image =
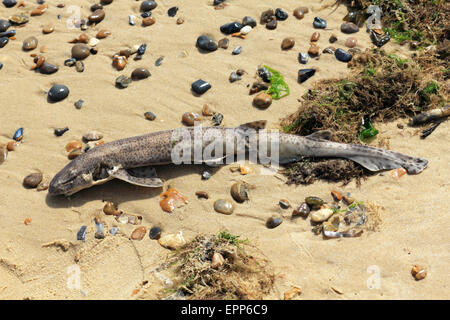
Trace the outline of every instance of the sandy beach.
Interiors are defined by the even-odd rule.
[[[406,175],[396,180],[387,172],[376,174],[357,187],[355,180],[345,187],[321,181],[307,186],[287,185],[284,175],[260,175],[260,165],[250,164],[254,172],[244,176],[230,170],[230,164],[211,171],[214,175],[206,182],[200,177],[206,166],[165,166],[157,169],[158,175],[187,198],[189,203],[169,214],[161,210],[159,203],[161,190],[137,187],[118,180],[84,190],[70,197],[51,197],[47,192],[24,188],[22,181],[26,175],[39,170],[49,180],[69,162],[65,148],[69,141],[80,140],[84,133],[93,130],[103,133],[105,142],[183,126],[180,116],[187,111],[201,113],[203,104],[210,103],[224,116],[223,126],[232,127],[255,120],[267,120],[269,129],[280,129],[279,122],[299,109],[301,96],[318,80],[345,77],[350,70],[332,55],[323,54],[309,62],[308,67],[318,67],[315,77],[299,85],[297,78],[299,68],[298,53],[308,50],[315,15],[327,19],[327,29],[321,30],[320,47],[325,48],[332,33],[340,39],[333,46],[343,47],[346,37],[340,30],[346,7],[320,9],[334,1],[232,1],[223,10],[215,10],[210,1],[184,0],[160,0],[152,15],[157,23],[148,27],[128,25],[128,14],[140,15],[138,1],[116,1],[104,7],[106,15],[102,22],[84,31],[91,38],[104,28],[112,33],[97,44],[98,52],[84,60],[85,70],[81,74],[63,63],[71,57],[72,39],[78,37],[83,31],[67,28],[67,21],[72,15],[69,6],[78,6],[82,17],[89,16],[94,0],[48,1],[50,7],[40,16],[32,16],[25,26],[16,28],[17,37],[0,50],[0,60],[3,64],[0,74],[0,144],[8,144],[17,128],[24,127],[23,141],[0,167],[0,299],[158,299],[167,275],[154,270],[164,262],[169,251],[147,236],[139,242],[128,239],[135,226],[122,224],[102,213],[103,200],[114,201],[125,212],[143,216],[142,225],[148,228],[158,225],[167,233],[182,233],[188,242],[199,234],[218,234],[222,229],[250,240],[272,264],[276,275],[274,289],[266,299],[283,299],[283,293],[294,285],[303,289],[297,299],[449,299],[450,276],[448,270],[450,254],[449,183],[450,125],[446,120],[427,140],[420,139],[419,129],[408,127],[408,119],[376,124],[381,133],[372,145],[377,146],[379,139],[389,139],[389,149],[430,160],[428,168],[418,175]],[[382,207],[378,230],[365,232],[361,237],[326,240],[312,233],[309,220],[290,218],[293,209],[282,210],[278,203],[283,197],[296,207],[308,196],[317,196],[331,201],[330,191],[334,189]],[[205,33],[217,41],[224,37],[218,27],[249,15],[259,20],[262,11],[280,6],[289,13],[289,19],[279,22],[276,30],[268,30],[259,24],[244,39],[229,36],[230,48],[204,54],[195,47],[197,37]],[[290,87],[290,95],[274,102],[266,111],[254,107],[248,86],[254,82],[257,68],[263,64],[279,70]],[[257,187],[249,192],[250,201],[237,205],[233,215],[221,215],[213,210],[215,199],[231,199],[229,191],[232,184],[240,179]],[[148,50],[139,62],[130,58],[124,71],[117,71],[111,64],[114,53],[144,43]],[[58,72],[47,76],[30,70],[34,63],[30,53],[38,53],[43,46],[47,61],[59,66]],[[113,83],[120,74],[130,74],[137,67],[145,67],[152,73],[149,78],[133,82],[125,89],[117,89]],[[119,234],[99,240],[94,238],[95,228],[93,220],[96,215],[101,215],[106,227],[119,226]],[[55,83],[67,85],[70,95],[60,103],[49,103],[45,92]],[[28,14],[38,5],[30,0],[21,8],[6,8],[0,4],[0,20],[21,12]],[[200,97],[191,94],[191,83],[199,79],[207,80],[213,87]],[[361,50],[373,46],[365,28],[354,35]],[[414,264],[424,265],[428,273],[426,279],[417,282],[410,274]],[[286,219],[275,229],[266,229],[265,220],[277,212]],[[409,49],[390,42],[383,48],[402,57],[410,55]],[[40,42],[34,51],[22,51],[22,41],[33,35]],[[302,4],[311,10],[302,21],[294,18],[291,11]],[[229,83],[228,76],[238,68],[247,71],[240,81]],[[296,43],[293,49],[284,51],[279,47],[285,37],[293,37]],[[76,235],[81,225],[89,226],[85,242],[77,241]],[[74,288],[71,283],[74,270],[80,270],[81,288]],[[68,126],[70,130],[60,137],[54,135],[54,129]],[[208,191],[209,200],[198,200],[195,191]],[[175,17],[169,17],[166,10],[176,5],[180,8]],[[51,23],[56,31],[44,35],[41,29]],[[149,110],[158,117],[153,121],[146,120],[144,114]],[[86,102],[81,109],[74,108],[74,103],[81,98]],[[239,45],[243,47],[240,55],[230,54]],[[160,56],[165,56],[161,66],[154,66]],[[185,23],[178,25],[175,20],[183,16]],[[32,218],[30,225],[23,224],[26,218]],[[65,8],[57,8],[57,3],[65,3]],[[211,125],[211,120],[205,118],[204,125]]]

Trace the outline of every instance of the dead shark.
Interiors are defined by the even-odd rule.
[[[233,154],[243,150],[248,153],[251,148],[250,140],[255,136],[258,141],[258,133],[264,131],[266,121],[256,121],[233,128],[215,127],[202,128],[204,133],[200,140],[195,138],[195,128],[186,128],[162,131],[113,141],[96,147],[82,154],[73,160],[54,176],[48,188],[50,195],[71,195],[79,191],[108,181],[115,178],[135,185],[154,188],[163,186],[164,182],[156,176],[155,166],[176,163],[173,158],[182,150],[190,149],[194,155],[196,147],[203,153],[214,141],[228,152],[230,145]],[[363,145],[337,143],[329,141],[332,134],[328,131],[319,131],[307,137],[275,132],[268,133],[265,142],[256,145],[263,146],[268,149],[267,157],[272,156],[277,152],[279,165],[297,161],[305,157],[332,157],[349,159],[361,165],[371,171],[376,171],[399,168],[405,168],[409,174],[418,174],[427,167],[428,160],[374,147]],[[223,152],[211,152],[211,157],[198,163],[202,162],[220,164],[223,159],[227,157]],[[275,151],[273,142],[278,143]]]

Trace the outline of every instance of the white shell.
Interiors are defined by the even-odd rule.
[[[95,47],[99,42],[100,41],[96,38],[92,38],[90,39],[88,44],[92,47]]]
[[[252,29],[252,27],[248,25],[246,27],[245,25],[242,29],[241,27],[240,33],[244,35],[248,34]]]

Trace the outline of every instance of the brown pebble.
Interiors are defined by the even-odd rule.
[[[305,14],[309,12],[309,9],[306,7],[299,7],[294,10],[293,15],[298,19],[303,19]]]
[[[353,37],[350,37],[346,40],[345,45],[350,48],[354,48],[357,44],[357,39]]]
[[[202,121],[202,119],[200,115],[196,113],[191,112],[187,112],[183,114],[182,118],[182,122],[188,126],[192,126],[194,125],[196,121]]]
[[[65,6],[65,4],[63,3],[61,3],[56,6],[59,8],[64,8]]]
[[[103,210],[103,212],[107,215],[119,216],[122,212],[118,210],[117,206],[112,202],[110,201],[106,201]]]
[[[216,252],[213,255],[211,263],[211,268],[216,269],[217,269],[225,263],[225,259],[224,258],[220,253]]]
[[[260,93],[254,97],[253,102],[254,106],[264,109],[268,108],[271,105],[272,101],[272,97],[268,94],[264,92],[262,92]]]
[[[16,141],[13,140],[13,141],[8,142],[7,145],[7,150],[10,151],[14,151],[16,146]]]
[[[209,194],[205,191],[198,191],[194,194],[200,199],[201,198],[205,199],[209,199]]]
[[[147,230],[146,229],[144,226],[139,226],[141,227],[137,227],[132,233],[130,237],[133,240],[141,240],[143,239],[145,235]]]
[[[115,55],[113,59],[113,65],[116,69],[120,71],[124,69],[127,63],[127,60],[125,56],[121,56]]]
[[[75,149],[70,152],[68,156],[69,159],[72,160],[74,159],[83,153],[81,148],[79,149]]]
[[[142,20],[142,26],[146,27],[155,24],[156,21],[155,18],[151,17],[147,17],[143,19]]]
[[[335,201],[338,202],[342,200],[342,196],[341,193],[335,190],[332,190],[331,193],[332,196]]]
[[[33,16],[39,16],[43,14],[47,9],[48,8],[48,4],[43,4],[39,6],[31,11],[30,15]]]
[[[132,53],[131,49],[122,49],[124,50],[120,50],[119,53],[120,56],[126,56],[124,57],[128,58],[130,57]]]
[[[96,38],[98,39],[102,39],[107,38],[110,34],[111,36],[111,32],[107,30],[101,30],[96,34]]]
[[[222,39],[218,41],[218,45],[220,48],[227,49],[229,45],[229,39],[225,38]]]
[[[38,173],[34,173],[30,174],[24,178],[23,183],[24,186],[28,188],[36,188],[39,184],[42,181],[43,177],[42,173],[36,172]]]
[[[38,185],[37,190],[38,191],[44,191],[48,189],[49,187],[49,182],[46,180],[44,180]]]
[[[82,147],[82,142],[80,141],[70,141],[65,147],[65,148],[67,152],[71,152],[76,149],[81,149]]]
[[[319,54],[320,50],[319,46],[313,43],[312,43],[308,51],[308,54],[311,56],[317,56]]]
[[[426,269],[418,265],[414,265],[411,271],[411,273],[417,281],[424,279],[427,275]]]
[[[320,38],[320,33],[316,31],[316,32],[313,33],[311,37],[311,42],[317,42]]]
[[[351,205],[355,200],[354,198],[346,196],[343,197],[344,202],[348,205]]]
[[[45,26],[42,30],[43,33],[45,34],[49,34],[53,32],[54,31],[54,27],[51,25],[47,25],[49,26]]]
[[[83,44],[77,44],[73,46],[71,51],[72,55],[72,57],[78,60],[82,60],[86,58],[90,55],[90,52],[89,47]]]
[[[36,37],[32,36],[27,38],[23,41],[23,50],[28,51],[28,50],[32,50],[36,48],[38,44],[38,40]]]
[[[214,106],[213,106],[209,104],[204,104],[202,110],[202,115],[205,116],[213,116],[216,112]]]
[[[139,80],[148,78],[151,75],[148,69],[144,68],[137,68],[132,72],[131,77],[134,80]]]
[[[32,220],[30,217],[28,217],[24,220],[24,224],[27,225],[31,224]]]
[[[105,12],[101,9],[96,9],[88,18],[89,22],[92,23],[98,23],[102,21],[105,17]]]
[[[287,37],[289,38],[285,38],[282,42],[281,47],[283,50],[287,50],[292,48],[295,44],[295,40],[293,38]]]
[[[184,23],[186,21],[184,19],[180,17],[180,18],[177,19],[176,23],[179,25]]]
[[[270,30],[273,30],[277,28],[277,21],[278,20],[274,19],[273,20],[269,22],[266,24],[266,28]]]
[[[334,34],[332,34],[329,39],[330,44],[331,43],[335,43],[338,39],[336,35]]]

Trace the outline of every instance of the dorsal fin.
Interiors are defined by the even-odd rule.
[[[266,120],[258,120],[260,121],[255,121],[243,124],[238,127],[246,128],[249,128],[257,130],[261,130],[265,129],[267,122]]]
[[[306,138],[314,140],[331,140],[332,136],[332,132],[329,130],[322,130],[315,132],[310,135],[306,136]]]

